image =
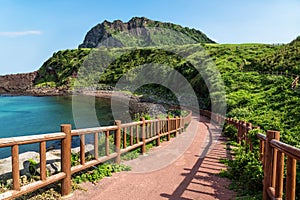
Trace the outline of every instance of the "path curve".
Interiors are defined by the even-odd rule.
[[[190,200],[194,199],[199,200],[203,199],[207,200],[216,199],[227,200],[234,199],[235,193],[228,189],[229,180],[217,176],[221,169],[225,169],[224,165],[219,163],[219,159],[228,157],[230,154],[227,152],[224,138],[220,136],[220,130],[203,117],[199,119],[193,117],[192,121],[186,132],[169,142],[164,142],[161,147],[157,147],[151,150],[147,156],[142,156],[134,161],[127,161],[123,163],[132,166],[132,171],[116,173],[111,177],[102,179],[96,186],[91,183],[85,183],[81,186],[87,189],[88,192],[76,190],[69,199],[83,200],[87,199],[92,200],[150,200],[166,199],[175,200],[181,199],[186,200]],[[159,169],[153,168],[149,171],[149,165],[157,166],[155,163],[165,162],[167,154],[160,153],[164,151],[171,152],[172,146],[178,140],[185,135],[189,134],[189,129],[193,129],[196,127],[197,131],[191,141],[191,145],[186,147],[184,153],[170,164]],[[148,172],[144,171],[146,168]]]

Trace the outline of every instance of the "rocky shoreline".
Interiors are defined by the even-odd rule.
[[[170,106],[167,102],[161,101],[155,100],[157,99],[146,98],[142,96],[137,96],[127,93],[123,91],[105,90],[71,90],[65,87],[59,87],[55,88],[47,87],[33,87],[33,88],[20,92],[19,90],[18,92],[2,93],[0,91],[0,96],[35,96],[39,97],[48,96],[67,96],[76,95],[93,96],[97,98],[102,98],[111,99],[112,97],[116,100],[121,101],[119,102],[124,102],[124,100],[129,100],[130,104],[130,114],[141,113],[148,113],[151,115],[158,115],[165,112]]]

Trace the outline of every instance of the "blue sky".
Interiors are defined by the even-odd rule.
[[[112,21],[116,19],[127,21],[136,16],[144,16],[151,19],[162,21],[170,22],[198,29],[202,31],[219,43],[246,43],[250,42],[269,43],[287,43],[300,34],[300,0],[254,0],[250,1],[224,0],[144,0],[113,0],[111,1],[93,0],[0,0],[0,74],[6,74],[22,72],[28,72],[36,70],[56,51],[63,49],[70,49],[75,48],[82,42],[87,31],[91,29],[96,24],[106,20]]]

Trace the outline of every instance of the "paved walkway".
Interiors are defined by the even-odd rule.
[[[226,167],[220,163],[218,159],[228,157],[228,153],[225,148],[225,139],[220,136],[220,130],[201,117],[200,121],[194,117],[186,132],[173,139],[169,142],[164,142],[161,147],[153,148],[146,156],[142,156],[132,161],[126,161],[124,164],[132,166],[132,171],[113,174],[113,176],[102,180],[96,185],[89,183],[82,184],[82,187],[87,189],[87,192],[83,191],[75,191],[73,195],[68,199],[85,200],[96,200],[100,199],[105,200],[155,200],[160,199],[181,200],[189,200],[194,199],[199,200],[206,199],[204,200],[218,199],[225,200],[234,199],[234,192],[228,189],[228,180],[218,176],[219,171]]]

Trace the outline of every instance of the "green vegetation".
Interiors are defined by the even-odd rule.
[[[299,89],[292,90],[291,85],[293,78],[289,74],[299,74],[300,61],[299,57],[300,44],[294,41],[290,44],[284,45],[252,45],[248,44],[244,45],[207,45],[207,49],[212,50],[210,55],[214,55],[217,65],[221,72],[226,87],[227,107],[227,117],[231,117],[250,122],[254,125],[258,125],[264,130],[279,130],[281,133],[281,141],[300,148],[300,140],[298,132],[300,128],[299,122],[300,118],[297,108],[300,106],[299,102]],[[228,177],[232,180],[231,188],[237,191],[241,199],[261,199],[262,184],[263,172],[261,163],[258,158],[258,141],[255,135],[258,131],[254,131],[249,134],[255,149],[251,153],[248,148],[239,146],[234,149],[234,161],[226,160],[225,163],[229,166],[228,171],[221,172],[221,175]],[[224,134],[235,141],[237,132],[234,126],[229,125],[224,127]],[[261,73],[266,71],[267,74]]]
[[[78,50],[65,50],[54,53],[52,57],[46,61],[38,71],[38,75],[35,80],[35,84],[39,87],[46,86],[52,87],[65,86],[69,86],[73,84],[74,79],[77,75],[78,70],[86,57],[89,53],[91,49],[80,49]]]
[[[254,145],[254,150],[250,151],[249,147],[245,144],[240,145],[233,141],[235,141],[237,137],[237,129],[232,125],[225,125],[223,129],[223,134],[232,140],[232,141],[227,143],[235,148],[230,148],[234,156],[233,160],[226,159],[219,161],[228,166],[228,169],[220,172],[220,177],[226,177],[232,180],[230,185],[230,189],[236,190],[240,199],[262,199],[261,192],[263,187],[262,183],[263,177],[263,171],[262,164],[259,159],[259,152],[258,145],[254,142],[258,139],[254,137],[250,139]],[[255,131],[249,135],[254,135]]]
[[[82,171],[74,175],[73,182],[77,184],[79,184],[83,182],[91,182],[95,183],[105,177],[109,177],[112,176],[112,173],[117,172],[125,171],[129,171],[131,168],[127,166],[123,165],[119,165],[114,163],[103,163],[105,164],[98,165],[95,169],[86,171]]]
[[[164,24],[160,26],[154,23],[149,25],[146,29],[149,35],[148,34],[149,39],[145,39],[145,35],[136,36],[127,32],[119,32],[112,30],[107,30],[112,32],[112,37],[116,39],[122,43],[126,47],[138,47],[149,46],[149,44],[155,46],[159,46],[171,44],[178,44],[178,45],[182,44],[205,43],[215,43],[211,40],[205,35],[199,31],[194,29],[184,28],[180,26],[171,24]]]
[[[116,20],[112,22],[104,21],[103,23],[99,24],[94,27],[88,32],[83,44],[79,45],[79,47],[84,47],[95,48],[100,44],[112,46],[134,47],[157,46],[172,44],[179,44],[177,45],[196,43],[216,43],[199,30],[193,29],[170,23],[166,23],[158,21],[154,21],[143,17],[133,17],[129,22],[125,23],[119,20]],[[103,34],[94,34],[98,32]],[[108,35],[111,38],[107,39]]]
[[[200,104],[200,108],[210,109],[210,99],[214,94],[208,95],[208,90],[206,84],[193,65],[172,52],[191,52],[187,59],[199,61],[208,62],[212,59],[220,72],[225,85],[227,109],[227,113],[228,117],[233,117],[251,122],[255,125],[259,125],[263,130],[273,129],[280,130],[284,142],[300,147],[300,137],[297,133],[300,129],[299,121],[300,115],[297,109],[299,106],[299,90],[290,90],[293,79],[289,75],[288,77],[276,75],[264,74],[260,71],[268,72],[271,70],[291,74],[289,73],[299,74],[300,60],[300,44],[299,37],[289,44],[283,45],[253,44],[204,44],[205,51],[200,52],[196,51],[200,47],[198,44],[181,46],[177,46],[169,47],[170,51],[152,48],[127,50],[114,48],[99,54],[102,50],[95,50],[89,57],[97,56],[101,55],[110,58],[119,58],[112,61],[107,60],[108,65],[106,69],[98,63],[102,60],[87,59],[86,63],[82,63],[91,49],[66,50],[55,53],[40,69],[36,83],[40,85],[45,84],[60,86],[66,84],[71,87],[74,80],[74,74],[85,74],[84,70],[87,70],[89,74],[84,78],[80,78],[79,85],[94,86],[100,88],[106,85],[114,85],[120,78],[123,74],[136,67],[148,63],[167,64],[175,69],[183,75],[190,83],[195,90],[198,96]],[[146,85],[135,91],[135,94],[153,98],[154,99],[163,99],[167,102],[178,103],[173,93],[165,87],[156,85]],[[134,79],[135,70],[125,78]],[[91,63],[92,69],[79,66]],[[202,74],[210,74],[209,69],[205,69]],[[168,70],[158,72],[168,75]],[[48,68],[52,69],[51,73]]]
[[[228,166],[228,171],[224,171],[220,173],[221,176],[226,177],[232,180],[232,183],[230,184],[230,188],[238,192],[239,196],[260,196],[263,185],[262,186],[263,173],[263,169],[260,161],[259,160],[259,152],[257,151],[250,152],[245,147],[241,147],[234,149],[235,155],[234,160],[227,160],[223,162]]]
[[[36,86],[46,85],[60,87],[58,86],[65,86],[71,89],[74,85],[74,77],[78,77],[76,80],[75,87],[90,87],[100,89],[105,89],[115,85],[116,82],[126,73],[125,79],[132,83],[139,83],[139,77],[135,76],[140,70],[139,66],[151,63],[155,63],[152,67],[157,69],[142,75],[146,76],[150,75],[155,78],[156,74],[150,74],[154,71],[159,74],[156,75],[164,78],[168,82],[171,75],[169,67],[161,68],[161,65],[168,66],[176,70],[188,80],[195,90],[199,98],[201,108],[210,107],[210,103],[208,89],[202,77],[197,70],[192,64],[172,52],[178,52],[191,51],[190,59],[196,63],[200,62],[207,63],[211,62],[203,48],[200,44],[172,47],[169,51],[154,48],[138,49],[121,49],[117,48],[107,49],[99,49],[93,50],[87,57],[86,53],[90,50],[84,49],[61,51],[54,54],[54,56],[44,63],[39,71],[39,75],[36,80]],[[148,85],[135,91],[136,94],[145,94],[162,98],[167,102],[174,98],[168,90],[162,86],[154,85]],[[209,67],[203,69],[201,73],[205,75],[214,74]],[[219,83],[215,81],[210,81],[217,86]],[[77,62],[72,62],[75,56]],[[122,90],[128,90],[131,88],[122,88]],[[49,73],[49,68],[54,70]],[[61,62],[60,56],[64,56]],[[198,49],[203,49],[199,53]],[[213,92],[209,95],[213,97]],[[52,66],[55,62],[57,65]]]
[[[300,139],[298,135],[300,116],[296,109],[300,106],[299,89],[291,90],[291,84],[294,79],[289,76],[285,77],[285,74],[300,74],[298,67],[300,67],[300,59],[294,59],[299,56],[300,44],[294,41],[290,44],[282,45],[248,44],[236,45],[206,45],[207,50],[214,59],[220,71],[225,85],[227,102],[227,117],[232,117],[241,120],[245,120],[259,126],[264,130],[268,130],[272,129],[281,131],[281,139],[285,142],[300,147]],[[271,70],[274,72],[278,71],[283,73],[283,75],[262,74],[261,71],[270,72],[270,66],[272,66]],[[268,65],[266,58],[274,58]],[[277,58],[282,57],[282,59]]]

